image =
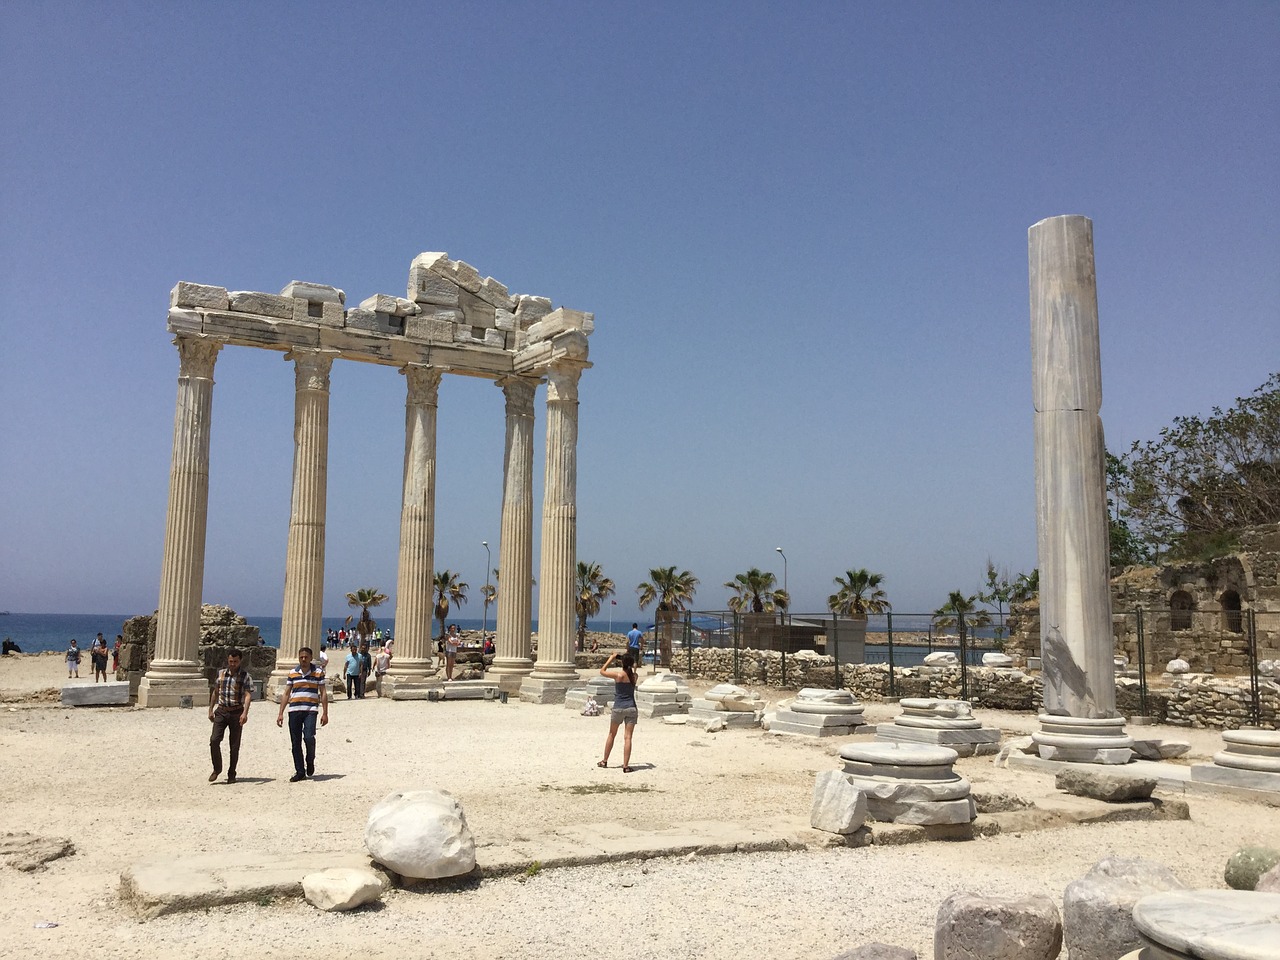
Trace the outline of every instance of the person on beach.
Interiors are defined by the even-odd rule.
[[[11,653],[19,654],[22,652],[18,644],[8,637],[3,640],[2,654],[7,656]]]
[[[312,661],[313,651],[308,646],[299,649],[299,664],[289,673],[284,686],[277,721],[278,726],[283,727],[286,709],[289,715],[289,729],[295,773],[289,782],[298,782],[314,775],[316,721],[318,716],[320,727],[328,724],[328,699],[325,675]]]
[[[76,639],[71,639],[70,645],[65,654],[65,658],[68,671],[68,678],[78,678],[78,669],[81,658],[81,650],[78,648]]]
[[[638,710],[635,698],[636,678],[635,661],[631,653],[623,654],[621,661],[621,669],[608,669],[619,654],[613,653],[599,670],[600,675],[613,680],[615,685],[610,727],[605,744],[603,759],[598,762],[597,767],[606,768],[619,726],[624,726],[623,765],[623,773],[631,773],[634,769],[630,764],[634,728],[638,718]]]
[[[444,640],[444,655],[445,659],[446,681],[452,681],[458,651],[460,643],[460,635],[456,624],[451,624]]]
[[[108,648],[103,634],[99,632],[91,645],[91,663],[93,670],[95,683],[100,681],[107,682],[107,670]]]
[[[119,671],[119,657],[123,642],[123,636],[118,634],[112,649],[112,672],[115,673]]]
[[[356,699],[359,692],[360,675],[362,667],[361,660],[357,649],[353,644],[346,658],[344,668],[345,689],[347,699]]]
[[[632,628],[627,634],[627,652],[633,657],[634,663],[639,664],[642,662],[641,657],[641,646],[643,639],[643,634],[638,627],[638,623],[633,622]]]
[[[366,695],[368,680],[372,673],[373,663],[369,640],[363,640],[359,648],[360,670],[357,698],[364,699]]]
[[[380,650],[374,661],[375,690],[380,700],[383,696],[383,686],[384,678],[389,669],[392,657],[391,646],[389,642]]]
[[[227,769],[227,784],[235,784],[243,727],[247,723],[252,695],[252,679],[242,665],[242,652],[235,648],[227,653],[227,666],[219,671],[210,694],[208,717],[213,725],[209,744],[213,770],[208,779],[211,784],[216,781],[223,767],[221,745],[225,733],[229,730],[229,763]]]

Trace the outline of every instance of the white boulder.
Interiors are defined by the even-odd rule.
[[[1169,661],[1166,667],[1166,672],[1173,674],[1185,674],[1191,671],[1190,664],[1185,660],[1180,658],[1176,658]]]
[[[366,847],[373,859],[404,877],[416,879],[434,879],[468,874],[475,868],[475,843],[461,806],[449,793],[433,790],[395,791],[370,810],[365,836]]]
[[[984,666],[995,667],[1009,667],[1013,665],[1014,661],[1012,657],[1002,652],[989,652],[983,654],[982,663]]]
[[[383,878],[371,869],[336,867],[306,875],[302,881],[304,896],[313,906],[328,912],[345,911],[380,899],[384,891]]]
[[[952,666],[958,664],[958,659],[955,653],[948,651],[936,651],[925,656],[923,662],[925,665],[934,666]]]
[[[868,813],[866,796],[850,783],[848,776],[837,770],[828,770],[817,773],[811,810],[811,827],[832,834],[847,835],[856,831],[865,823]]]

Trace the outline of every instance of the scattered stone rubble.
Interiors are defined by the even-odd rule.
[[[935,924],[935,960],[1056,960],[1062,947],[1063,928],[1058,909],[1053,900],[1043,895],[1016,897],[987,896],[963,891],[952,894],[940,907]]]
[[[727,683],[714,686],[705,693],[704,697],[691,700],[688,715],[688,724],[702,726],[709,731],[731,728],[750,728],[760,726],[766,704],[757,693]]]
[[[74,844],[67,838],[44,837],[22,831],[0,833],[0,863],[17,870],[25,872],[31,872],[45,869],[46,864],[54,860],[74,854],[76,850]]]
[[[1064,938],[1071,960],[1112,960],[1142,946],[1142,941],[1132,918],[1133,907],[1141,897],[1156,892],[1183,888],[1184,884],[1164,865],[1139,858],[1105,858],[1095,864],[1085,876],[1068,885],[1063,895],[1063,916]]]

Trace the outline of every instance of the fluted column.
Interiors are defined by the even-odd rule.
[[[422,682],[433,668],[431,641],[433,606],[435,474],[436,470],[436,432],[438,389],[443,372],[440,368],[409,365],[402,369],[407,384],[406,427],[396,611],[395,654],[385,684],[388,694],[394,698],[397,690]]]
[[[1105,484],[1105,451],[1100,413],[1102,394],[1099,329],[1091,220],[1081,216],[1060,216],[1041,221],[1029,229],[1029,256],[1041,634],[1045,713],[1040,731],[1034,735],[1042,758],[1120,764],[1129,759],[1131,741],[1123,732],[1123,718],[1116,718],[1109,568],[1109,539]]]
[[[564,687],[577,680],[574,655],[574,571],[576,560],[576,456],[578,409],[578,383],[583,364],[563,361],[555,364],[548,370],[546,457],[540,564],[538,657],[534,670],[521,686],[521,698],[546,702],[562,702]]]
[[[303,645],[315,650],[320,640],[324,580],[327,483],[329,384],[333,355],[325,352],[294,350],[284,356],[295,364],[295,406],[294,451],[290,523],[288,536],[280,647],[276,666],[269,683],[271,697],[276,698]]]
[[[506,431],[499,567],[501,575],[497,599],[496,657],[489,672],[514,681],[507,686],[518,689],[518,680],[533,669],[531,640],[532,526],[532,467],[535,381],[511,376],[499,381],[506,400]]]
[[[138,703],[144,707],[179,705],[182,696],[192,696],[197,704],[208,690],[197,661],[206,538],[209,473],[210,424],[214,366],[221,342],[179,335],[175,340],[180,360],[163,561],[160,583],[155,656],[139,686]]]

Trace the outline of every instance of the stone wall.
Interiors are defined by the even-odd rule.
[[[1234,592],[1243,610],[1251,612],[1255,621],[1258,660],[1280,660],[1280,525],[1272,524],[1243,532],[1238,553],[1200,563],[1171,564],[1160,567],[1127,567],[1111,579],[1114,651],[1136,665],[1138,658],[1137,610],[1142,609],[1147,670],[1161,670],[1174,658],[1186,660],[1193,671],[1229,675],[1246,675],[1249,669],[1247,622],[1224,607],[1224,599]],[[1021,663],[1040,654],[1040,633],[1038,601],[1012,607],[1009,622],[1011,634],[1004,650]],[[1175,619],[1175,595],[1191,607]]]
[[[197,656],[201,672],[212,683],[218,669],[225,666],[227,652],[232,648],[241,649],[244,665],[254,679],[265,681],[274,669],[278,652],[276,648],[259,645],[261,631],[227,606],[206,604],[201,609],[200,637]],[[136,695],[137,687],[155,654],[156,636],[156,614],[132,617],[123,624],[121,632],[123,638],[116,678],[130,682],[132,695]]]

